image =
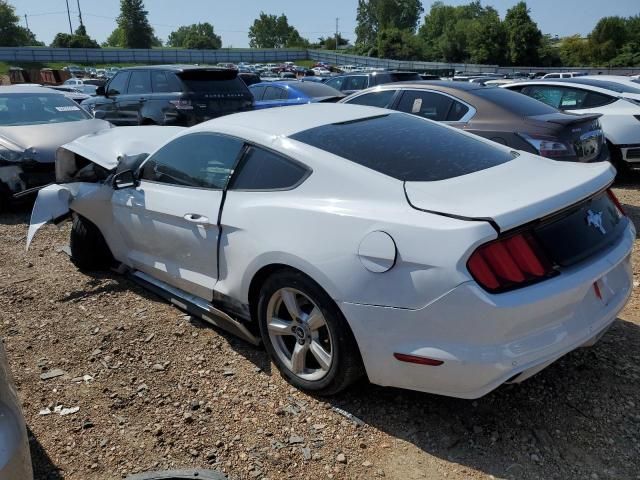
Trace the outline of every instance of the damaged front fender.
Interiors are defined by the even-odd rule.
[[[60,185],[56,184],[50,185],[40,190],[33,207],[27,238],[27,242],[26,249],[28,250],[31,242],[39,229],[48,222],[58,223],[68,217],[70,213],[70,205],[76,199],[83,198],[95,194],[104,187],[104,185],[95,183],[83,183],[79,182]]]

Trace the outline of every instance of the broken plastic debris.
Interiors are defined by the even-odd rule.
[[[340,408],[336,407],[332,407],[332,410],[348,419],[358,426],[364,426],[365,422],[352,414]]]
[[[38,414],[43,416],[53,414],[51,413],[56,413],[62,416],[64,416],[76,413],[81,409],[78,406],[74,407],[64,408],[61,404],[51,409],[49,408],[41,409]]]

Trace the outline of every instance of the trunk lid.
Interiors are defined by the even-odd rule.
[[[573,205],[606,188],[615,178],[615,169],[607,162],[581,164],[555,161],[522,152],[518,158],[491,168],[444,180],[429,182],[404,182],[407,199],[411,206],[417,209],[465,219],[491,221],[500,233],[547,216]]]
[[[575,159],[580,162],[588,162],[596,160],[599,157],[604,145],[604,135],[598,120],[602,115],[600,114],[571,114],[558,112],[554,113],[529,117],[528,123],[537,124],[551,124],[558,138],[573,148],[575,155]],[[559,132],[557,125],[563,127]]]

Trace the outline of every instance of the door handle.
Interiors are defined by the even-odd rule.
[[[147,100],[148,99],[144,97],[140,97],[142,98],[139,98],[139,102],[146,102]]]
[[[205,216],[198,214],[191,213],[184,215],[184,219],[188,221],[193,223],[202,224],[209,223],[209,219]]]

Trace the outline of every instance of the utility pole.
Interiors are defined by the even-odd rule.
[[[339,18],[336,18],[336,32],[335,36],[336,48],[336,52],[338,51],[338,47],[339,29]]]
[[[24,14],[25,21],[27,30],[31,30],[29,29],[28,18],[27,14]]]
[[[79,19],[80,27],[83,27],[83,22],[82,17],[80,4],[80,0],[77,0],[78,11],[79,15]]]
[[[70,12],[69,7],[69,2],[70,1],[66,0],[66,4],[68,16],[69,26],[70,30],[70,34],[73,35],[73,31],[72,28]]]

